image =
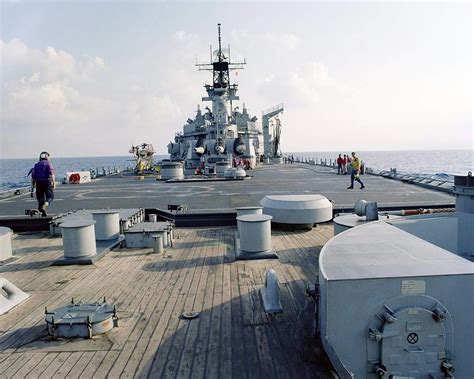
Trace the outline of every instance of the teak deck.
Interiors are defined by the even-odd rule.
[[[38,378],[201,377],[211,378],[250,377],[294,377],[333,378],[331,367],[312,332],[314,303],[305,296],[306,285],[315,282],[318,269],[318,257],[321,247],[333,234],[332,225],[326,224],[309,231],[290,232],[272,231],[272,243],[281,258],[277,260],[235,261],[233,242],[234,228],[218,228],[177,229],[173,247],[160,254],[149,253],[151,249],[116,249],[91,266],[51,266],[52,261],[62,255],[61,238],[54,238],[41,234],[15,236],[13,243],[16,260],[0,267],[0,274],[31,295],[29,299],[0,318],[0,378]],[[119,327],[94,339],[50,340],[45,333],[44,308],[52,309],[68,304],[72,299],[88,303],[104,299],[118,307]],[[264,284],[265,270],[272,267],[279,278],[284,313],[269,317],[263,310],[259,290]],[[191,310],[199,312],[199,317],[192,320],[181,319],[180,315]]]

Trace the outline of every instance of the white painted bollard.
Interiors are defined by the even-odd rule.
[[[156,223],[157,221],[157,215],[155,214],[150,214],[149,217],[149,222],[152,223]]]
[[[153,240],[153,252],[156,253],[163,253],[163,238],[161,234],[157,234],[152,236]]]
[[[95,229],[95,237],[97,241],[105,240],[109,240],[118,239],[120,232],[120,219],[118,211],[108,210],[101,210],[99,211],[94,211],[92,214],[93,218],[96,222]]]
[[[0,261],[3,261],[11,258],[12,256],[12,245],[11,240],[13,233],[11,229],[7,227],[0,227]]]
[[[272,216],[261,214],[247,214],[249,215],[244,215],[237,218],[238,226],[240,233],[240,250],[249,254],[266,252],[272,250],[271,239],[271,224]]]
[[[160,230],[162,231],[157,231],[157,235],[160,235],[162,238],[162,243],[164,248],[169,247],[168,239],[167,235],[167,231],[165,230]]]
[[[237,216],[237,218],[244,215],[253,214],[262,214],[263,212],[263,207],[259,206],[252,206],[250,207],[240,207],[236,208]],[[237,223],[237,232],[240,237],[240,232],[239,223]]]
[[[95,220],[82,220],[78,220],[68,221],[61,224],[64,255],[65,258],[76,258],[96,255]]]

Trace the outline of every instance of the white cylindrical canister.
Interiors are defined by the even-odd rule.
[[[163,238],[161,234],[156,234],[158,235],[153,235],[152,237],[154,241],[153,242],[153,252],[156,253],[162,253],[163,251]]]
[[[180,162],[162,162],[160,170],[161,177],[163,180],[174,179],[183,179],[184,177],[183,168],[183,164]]]
[[[161,235],[162,239],[162,242],[164,248],[169,247],[168,239],[167,235],[167,231],[165,230],[160,230],[162,231],[157,231],[157,235]]]
[[[150,214],[149,217],[149,222],[152,223],[156,223],[157,221],[157,215],[155,214]]]
[[[96,255],[95,228],[95,220],[81,220],[79,219],[65,222],[61,224],[64,255],[65,258],[74,258]]]
[[[96,222],[95,228],[96,240],[107,240],[118,239],[120,232],[120,220],[118,211],[110,210],[101,210],[92,212],[93,218]]]
[[[272,249],[271,240],[271,224],[272,216],[261,214],[247,214],[249,215],[244,215],[237,218],[238,226],[240,233],[240,249],[245,252],[250,253],[256,253],[268,251]]]

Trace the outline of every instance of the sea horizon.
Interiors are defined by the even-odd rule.
[[[470,151],[474,152],[474,149],[464,148],[453,148],[449,149],[403,149],[381,150],[377,149],[371,150],[356,150],[352,149],[344,150],[338,150],[344,152],[353,152],[351,151],[360,152],[425,152],[448,151]],[[56,156],[52,155],[53,159],[56,158],[66,159],[69,158],[100,158],[123,157],[130,157],[130,159],[134,159],[132,155],[116,154],[111,155],[94,155],[72,156]],[[336,150],[313,150],[309,151],[283,151],[283,155],[292,154],[325,153],[333,153],[338,151]],[[35,159],[39,157],[35,156],[33,157],[24,157],[4,158],[0,157],[0,160],[12,160]],[[166,153],[161,154],[155,154],[155,156],[170,156]]]

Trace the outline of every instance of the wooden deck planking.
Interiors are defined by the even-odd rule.
[[[62,352],[57,354],[57,355],[46,368],[42,373],[42,374],[37,377],[40,379],[44,379],[51,378],[54,374],[67,360],[71,354],[70,352]]]
[[[164,255],[148,254],[148,250],[124,249],[111,252],[89,269],[71,267],[66,269],[48,267],[45,258],[52,259],[59,253],[47,246],[55,240],[48,238],[35,238],[36,243],[45,251],[27,254],[12,263],[22,263],[9,272],[2,266],[14,284],[26,275],[35,277],[22,283],[41,290],[32,290],[31,304],[43,308],[47,302],[49,309],[70,302],[70,297],[87,302],[101,300],[104,294],[108,302],[119,306],[117,310],[127,318],[118,322],[120,327],[109,333],[111,341],[110,350],[49,352],[45,351],[16,351],[20,345],[35,338],[26,332],[39,329],[44,322],[42,309],[35,310],[30,314],[22,314],[21,306],[6,315],[9,320],[6,333],[0,336],[0,377],[63,377],[175,377],[311,377],[311,364],[307,364],[297,348],[299,341],[294,322],[306,304],[305,285],[314,282],[318,271],[318,257],[322,243],[332,235],[332,227],[324,225],[307,232],[274,232],[272,238],[273,247],[280,251],[280,260],[234,261],[232,248],[234,229],[224,228],[219,229],[205,228],[185,230],[175,242],[175,247],[166,251]],[[266,316],[261,301],[259,291],[265,280],[265,270],[271,267],[275,269],[280,281],[284,313],[276,316]],[[181,312],[191,310],[200,312],[199,318],[191,321],[178,319]],[[17,247],[24,241],[27,249],[34,245],[26,237],[16,240]],[[18,311],[17,323],[11,316]]]
[[[94,354],[88,363],[86,362],[85,366],[82,370],[79,377],[82,379],[88,379],[92,378],[97,369],[107,354],[107,351],[99,351],[94,353]],[[78,372],[81,369],[79,368]]]
[[[50,374],[52,379],[59,379],[69,377],[69,373],[75,364],[81,357],[84,353],[82,352],[72,352],[69,357],[65,360],[63,364],[59,366],[59,367],[55,373],[48,373]]]
[[[128,337],[120,348],[116,363],[111,368],[110,375],[111,377],[118,376],[123,370],[134,351],[138,351],[137,345],[141,340],[142,334],[145,329],[149,325],[154,303],[152,301],[151,306],[147,307],[143,303],[136,311],[138,319]],[[169,280],[169,277],[157,275],[148,277],[145,272],[142,278],[159,280],[156,285],[155,289],[162,288],[163,280]],[[153,292],[145,296],[145,301],[151,299]],[[165,262],[163,267],[169,267],[171,261]],[[171,269],[168,273],[172,275]],[[159,300],[162,297],[158,297]],[[149,303],[145,304],[149,306]]]
[[[45,352],[41,352],[39,353],[32,353],[30,359],[26,362],[24,362],[22,366],[12,377],[13,379],[17,379],[23,378],[29,374],[31,372],[33,372],[36,367],[43,359],[48,354]]]
[[[151,313],[149,321],[142,331],[141,338],[137,341],[137,345],[130,352],[131,356],[125,368],[124,376],[133,376],[138,365],[143,361],[148,365],[153,358],[153,353],[152,349],[147,349],[148,344],[153,334],[154,328],[161,318],[160,312],[155,308],[160,302],[162,296],[165,296],[170,292],[162,291],[159,296],[155,296],[148,311]],[[165,255],[172,252],[173,256],[173,260],[164,261],[162,265],[157,266],[158,273],[166,279],[157,288],[161,289],[169,287],[170,289],[174,287],[177,279],[182,273],[182,268],[185,263],[185,251],[180,248],[180,244],[176,243],[174,248],[167,251]],[[166,274],[161,273],[165,268]],[[195,251],[192,247],[190,251]],[[174,281],[169,281],[172,277]],[[167,301],[165,299],[161,301]]]
[[[197,326],[199,323],[198,319],[189,320],[178,318],[175,332],[172,340],[169,341],[170,347],[168,352],[165,366],[163,370],[163,377],[172,377],[176,376],[180,369],[180,363],[183,361],[182,358],[187,347],[187,344],[193,346],[195,341],[191,338],[196,335],[193,332],[193,326]],[[184,304],[183,311],[188,312],[192,311],[199,312],[201,311],[200,305],[196,304],[197,296],[205,261],[206,255],[206,249],[201,245],[197,246],[196,256],[200,263],[195,268],[193,275],[193,279],[188,285],[188,293]],[[186,363],[192,363],[192,357],[191,360]],[[196,282],[196,286],[192,284]]]
[[[162,346],[156,346],[154,341],[152,347],[152,351],[156,351],[153,361],[148,366],[143,372],[150,375],[150,377],[157,377],[161,376],[163,367],[166,363],[167,356],[170,346],[173,342],[173,332],[179,323],[179,317],[182,311],[182,307],[186,298],[186,290],[182,294],[181,291],[185,286],[184,281],[179,291],[173,291],[170,296],[171,305],[168,310],[165,309],[155,331],[164,343]],[[190,264],[186,269],[183,280],[188,281],[190,277],[189,274],[193,275],[197,264],[201,263],[204,261],[195,258],[198,251],[196,249],[189,260]],[[208,254],[209,254],[209,251],[203,251]],[[203,236],[207,238],[207,233]],[[198,317],[201,318],[202,314]],[[181,293],[181,296],[177,296]]]
[[[187,377],[191,377],[193,365],[194,353],[198,336],[201,319],[200,317],[192,322],[186,320],[182,320],[182,323],[186,323],[188,326],[181,357],[177,371],[177,376],[182,378]],[[207,283],[210,267],[209,267],[211,260],[204,247],[201,247],[201,255],[202,263],[197,284],[193,292],[194,295],[193,310],[201,314],[203,309]],[[179,359],[179,357],[173,357],[173,359]]]
[[[5,359],[0,363],[0,377],[2,377],[7,370],[18,361],[21,363],[21,357],[24,353],[15,353],[17,354],[12,354]]]
[[[226,252],[224,245],[225,239],[225,230],[220,230],[216,238],[211,254],[211,270],[213,270],[214,280],[212,307],[210,311],[211,321],[209,332],[209,339],[206,354],[206,364],[205,377],[219,377],[220,363],[221,363],[220,359],[222,320],[222,297],[223,275],[223,269],[224,259]]]
[[[248,368],[247,363],[250,357],[246,358],[244,344],[245,346],[243,331],[241,327],[242,321],[241,299],[240,288],[238,280],[238,261],[234,264],[230,266],[230,286],[231,308],[231,334],[232,342],[231,346],[232,352],[231,351],[232,361],[231,363],[232,367],[232,377],[246,377]]]
[[[230,267],[231,266],[228,262],[223,265],[222,280],[222,307],[221,330],[220,353],[219,362],[220,360],[220,371],[218,377],[224,378],[228,378],[232,376],[232,327],[231,286],[230,282],[231,278]],[[223,235],[223,246],[227,254],[227,242],[231,242],[229,233],[228,232]],[[224,258],[224,262],[227,257],[228,253]]]
[[[41,360],[34,368],[33,370],[26,375],[26,378],[38,378],[46,369],[56,358],[59,354],[60,353],[47,353]]]
[[[85,368],[93,358],[95,354],[95,352],[84,352],[80,357],[74,364],[67,375],[67,379],[75,379],[80,377],[80,376],[83,372]]]

